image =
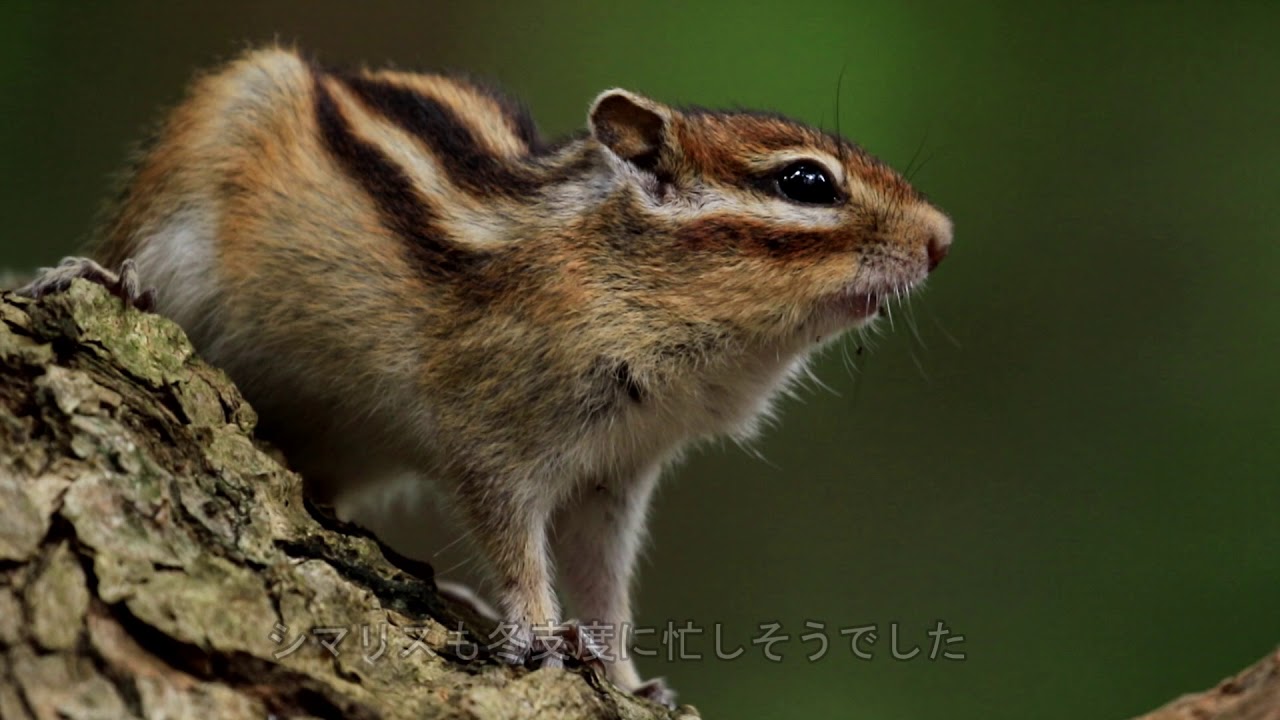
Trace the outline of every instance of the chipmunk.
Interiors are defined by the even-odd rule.
[[[88,276],[180,323],[204,358],[226,370],[261,415],[261,434],[279,446],[316,496],[342,504],[406,475],[440,486],[497,579],[499,613],[517,628],[518,661],[538,647],[534,628],[564,621],[552,582],[553,554],[580,621],[628,628],[633,617],[629,594],[650,498],[661,471],[692,442],[714,436],[750,437],[814,350],[842,332],[872,322],[883,302],[920,284],[949,251],[952,222],[898,174],[852,142],[775,114],[676,108],[626,90],[608,89],[590,103],[587,131],[546,145],[523,106],[467,78],[383,70],[323,70],[290,48],[257,49],[197,80],[138,163],[116,213],[89,258],[71,258],[24,289],[36,297]],[[671,696],[660,681],[642,682],[619,634],[596,639],[608,678],[627,690],[668,702]]]

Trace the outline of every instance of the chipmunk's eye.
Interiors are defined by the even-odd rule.
[[[835,183],[822,165],[812,161],[798,161],[787,166],[776,175],[776,182],[779,193],[787,199],[799,203],[827,205],[836,203],[839,198]]]

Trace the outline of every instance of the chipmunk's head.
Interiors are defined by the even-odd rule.
[[[589,127],[625,187],[607,221],[619,224],[618,251],[628,254],[631,269],[650,301],[659,303],[687,322],[711,323],[727,331],[769,342],[811,341],[869,321],[885,301],[908,291],[922,282],[946,255],[952,239],[952,223],[900,175],[851,142],[783,117],[756,113],[675,109],[623,90],[609,90],[597,98],[590,110]]]

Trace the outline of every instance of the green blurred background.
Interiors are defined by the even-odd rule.
[[[958,233],[952,255],[913,306],[919,338],[902,321],[847,368],[837,348],[816,369],[830,388],[784,404],[783,422],[757,444],[767,463],[729,446],[704,450],[670,476],[656,508],[639,601],[643,623],[723,623],[726,641],[747,641],[761,622],[780,622],[791,639],[775,664],[755,645],[735,661],[642,662],[647,674],[663,674],[709,717],[1037,718],[1123,717],[1216,681],[1271,650],[1280,639],[1280,429],[1279,421],[1280,259],[1280,3],[910,3],[871,5],[834,0],[761,6],[725,1],[579,6],[569,0],[466,3],[32,3],[7,1],[0,10],[0,218],[0,266],[23,268],[55,260],[83,239],[129,144],[196,71],[264,39],[296,41],[328,62],[460,68],[491,77],[528,102],[548,135],[578,127],[595,92],[619,84],[670,102],[770,108],[831,128],[842,70],[841,125],[845,133],[900,168],[920,150],[919,186],[953,216]],[[939,618],[964,638],[965,661],[889,658],[889,623],[900,623],[901,639],[919,644]],[[874,661],[855,660],[838,629],[872,622],[882,627]],[[826,657],[810,663],[798,638],[807,620],[824,623],[832,642]],[[689,645],[710,654],[712,637],[702,635]]]

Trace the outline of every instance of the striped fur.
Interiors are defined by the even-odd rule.
[[[629,623],[629,591],[649,496],[660,469],[692,441],[717,435],[751,436],[772,402],[819,342],[868,320],[877,300],[919,284],[950,243],[950,222],[898,175],[857,146],[780,116],[673,108],[621,90],[607,91],[591,106],[588,132],[545,145],[521,106],[472,81],[436,75],[383,71],[331,72],[284,48],[255,51],[197,81],[142,160],[95,257],[107,265],[135,257],[144,282],[157,287],[159,310],[181,323],[205,356],[228,371],[261,413],[263,433],[282,447],[316,493],[333,499],[389,538],[413,545],[418,515],[396,524],[400,492],[415,496],[428,480],[491,568],[502,614],[523,628],[563,619],[551,584],[550,555],[555,550],[579,618]],[[839,203],[800,205],[779,195],[772,180],[785,164],[804,159],[821,165],[838,185]],[[626,688],[643,687],[629,660],[609,664],[610,677]]]

